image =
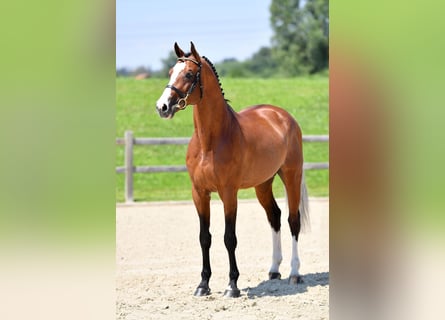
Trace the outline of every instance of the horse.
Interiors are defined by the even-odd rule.
[[[274,177],[278,174],[284,184],[289,212],[288,221],[292,237],[291,271],[288,282],[295,285],[304,281],[299,273],[300,263],[298,252],[298,235],[309,222],[308,202],[303,167],[302,132],[296,120],[286,111],[279,107],[265,104],[252,106],[238,113],[232,109],[225,97],[215,68],[208,58],[199,55],[192,41],[191,52],[186,54],[175,42],[174,49],[178,60],[169,73],[170,79],[155,106],[161,118],[170,119],[179,111],[184,109],[189,105],[193,105],[194,132],[189,143],[186,158],[186,164],[192,184],[192,197],[199,219],[200,229],[199,238],[202,254],[202,264],[201,281],[194,292],[194,296],[205,296],[210,294],[209,281],[212,274],[209,255],[212,239],[209,229],[210,225],[210,200],[212,192],[217,192],[223,202],[225,222],[224,243],[228,252],[230,269],[228,286],[224,293],[225,297],[240,297],[240,291],[237,286],[239,272],[236,261],[235,250],[237,246],[236,228],[237,208],[237,194],[239,189],[254,187],[258,199],[265,211],[272,230],[273,248],[269,279],[281,279],[279,267],[282,260],[281,239],[281,211],[273,195],[272,186]]]

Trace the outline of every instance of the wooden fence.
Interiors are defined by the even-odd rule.
[[[124,166],[118,167],[116,169],[116,173],[125,173],[125,198],[126,202],[133,202],[133,173],[148,173],[171,172],[186,172],[187,170],[186,165],[176,166],[171,165],[159,166],[133,166],[133,145],[187,145],[191,138],[134,138],[132,131],[126,131],[124,138],[116,138],[116,145],[125,145],[124,162]],[[303,135],[303,142],[329,142],[329,136],[327,135]],[[329,164],[327,161],[322,163],[304,163],[303,170],[329,169]]]

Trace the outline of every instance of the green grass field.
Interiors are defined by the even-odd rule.
[[[328,76],[312,76],[303,78],[283,79],[244,79],[222,78],[221,81],[226,97],[234,109],[238,111],[250,105],[265,103],[281,106],[292,114],[298,121],[304,134],[328,134]],[[116,129],[117,137],[123,137],[126,130],[132,130],[135,137],[190,137],[193,131],[192,106],[183,111],[177,113],[172,120],[165,120],[160,118],[155,109],[155,104],[168,81],[167,79],[136,80],[127,78],[116,78]],[[134,201],[191,200],[191,184],[187,173],[136,173],[134,177]],[[181,165],[185,163],[186,146],[146,146],[136,145],[134,149],[134,162],[135,166],[148,165]],[[329,194],[328,170],[311,170],[306,172],[306,179],[310,196],[325,196]],[[327,162],[329,154],[327,143],[304,143],[304,156],[306,162]],[[116,202],[124,202],[124,174],[116,174]],[[123,146],[116,146],[116,166],[122,166],[124,162],[123,154],[124,150]],[[278,176],[274,183],[274,192],[277,197],[284,197],[282,184]],[[239,198],[255,198],[254,188],[239,191]],[[217,198],[216,193],[212,198]]]

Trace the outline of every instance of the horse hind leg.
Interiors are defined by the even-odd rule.
[[[292,239],[291,271],[289,278],[289,283],[294,284],[303,282],[302,278],[299,272],[300,266],[300,261],[298,251],[298,240],[301,229],[301,223],[300,200],[303,200],[301,196],[302,179],[302,175],[295,170],[290,170],[286,171],[282,170],[279,173],[282,180],[285,185],[287,196],[289,211],[289,216],[288,221],[291,233]]]
[[[281,277],[279,270],[280,265],[282,261],[281,234],[280,227],[281,229],[281,211],[276,202],[273,196],[272,187],[273,177],[271,179],[260,185],[255,188],[256,194],[259,201],[265,210],[267,215],[268,220],[271,226],[272,236],[273,249],[272,256],[272,264],[269,271],[269,279],[280,279]]]

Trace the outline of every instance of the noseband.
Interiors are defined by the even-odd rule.
[[[166,88],[169,88],[173,90],[178,94],[180,98],[178,101],[178,108],[181,110],[185,109],[187,105],[187,100],[189,96],[193,91],[198,83],[199,83],[200,91],[200,98],[202,98],[202,86],[200,77],[201,69],[201,63],[193,59],[184,57],[182,58],[178,58],[178,61],[183,61],[181,62],[190,61],[196,64],[199,68],[198,72],[196,73],[195,80],[192,84],[187,93],[185,93],[179,89],[172,85],[167,85]]]

